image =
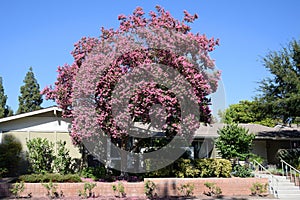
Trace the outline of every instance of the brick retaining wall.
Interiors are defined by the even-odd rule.
[[[185,184],[190,183],[195,185],[194,195],[200,195],[208,189],[204,185],[205,182],[213,182],[222,189],[222,195],[239,196],[246,195],[250,195],[250,188],[254,182],[258,182],[262,183],[266,183],[269,181],[267,179],[259,178],[147,178],[143,181],[149,180],[154,182],[157,186],[157,194],[162,197],[165,196],[173,196],[180,195],[177,189],[181,184]],[[65,196],[78,196],[79,190],[83,190],[84,186],[84,183],[57,183],[58,187],[57,190],[58,192],[62,191]],[[46,196],[47,190],[43,187],[41,183],[25,183],[25,189],[21,196],[27,196],[27,194],[31,193],[33,197],[37,197]],[[138,182],[134,183],[122,182],[125,188],[126,196],[145,196],[144,191],[144,182]],[[109,183],[100,182],[96,182],[97,186],[93,189],[94,195],[109,196],[114,196],[114,193],[112,189],[112,185],[117,185],[117,182]],[[9,189],[11,186],[11,184],[0,183],[0,196],[9,196]]]

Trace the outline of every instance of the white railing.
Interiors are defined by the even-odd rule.
[[[287,179],[291,179],[289,180],[295,184],[295,185],[300,187],[300,171],[296,169],[288,163],[285,161],[281,159],[280,161],[282,166],[282,175],[286,177]]]
[[[259,174],[268,174],[269,176],[269,192],[274,195],[275,198],[278,198],[278,185],[279,181],[271,172],[258,162],[255,160],[253,160],[254,162],[250,164],[252,164],[254,169],[255,169],[259,172],[255,174],[257,178],[258,176],[259,178]],[[260,178],[262,177],[261,175]]]

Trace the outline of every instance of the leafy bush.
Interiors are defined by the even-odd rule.
[[[211,182],[205,182],[204,184],[209,190],[210,191],[203,193],[206,194],[208,196],[215,196],[219,197],[222,193],[222,191],[220,187],[216,186],[216,184]]]
[[[14,197],[18,198],[20,197],[20,193],[24,191],[25,187],[24,183],[22,180],[21,182],[17,183],[19,182],[13,184],[12,186],[14,186],[9,190],[16,196]]]
[[[57,154],[55,155],[54,145],[51,141],[50,143],[46,138],[35,138],[26,142],[28,149],[28,158],[30,165],[31,171],[35,173],[49,173],[56,172],[62,174],[67,174],[72,172],[71,165],[72,167],[72,159],[69,154],[69,150],[65,147],[66,143],[65,141],[58,141],[57,144]]]
[[[230,124],[217,131],[220,136],[219,136],[216,142],[216,146],[220,151],[222,158],[229,159],[236,158],[245,159],[249,157],[252,144],[252,140],[256,137],[255,136],[254,134],[250,134],[248,133],[249,131],[243,127],[238,126],[238,124]]]
[[[150,159],[147,159],[145,160],[146,170],[151,172],[146,173],[145,176],[146,177],[172,177],[173,175],[173,165],[171,164],[160,169],[153,171],[149,170],[154,168],[153,167],[153,166],[157,166],[161,164],[160,162],[161,162],[160,160]]]
[[[146,196],[150,199],[153,199],[156,195],[154,192],[157,187],[155,183],[152,181],[148,180],[145,182],[145,186],[144,187]]]
[[[277,159],[281,160],[281,159],[285,161],[291,165],[296,168],[300,165],[300,148],[295,148],[293,149],[279,149],[276,155]]]
[[[28,150],[28,158],[30,165],[31,170],[35,173],[45,173],[50,172],[51,174],[52,170],[53,172],[52,163],[55,158],[53,149],[54,145],[51,141],[50,143],[45,137],[44,139],[40,138],[35,138],[26,142],[26,143]]]
[[[191,159],[182,159],[182,158],[178,160],[175,163],[174,171],[173,171],[176,177],[182,178],[189,177],[196,177],[199,173],[199,169],[196,169],[193,164]]]
[[[268,190],[268,183],[264,184],[257,182],[255,184],[254,182],[251,188],[250,187],[251,193],[252,195],[265,196]]]
[[[57,154],[54,159],[54,161],[53,163],[55,172],[62,174],[67,174],[72,172],[71,168],[72,160],[71,156],[69,154],[69,150],[65,147],[66,143],[65,141],[58,141],[57,144]]]
[[[28,175],[23,175],[19,177],[19,180],[26,182],[32,183],[49,182],[50,182],[50,180],[54,182],[81,182],[81,179],[79,175],[75,174],[59,175],[61,174],[32,174]]]
[[[49,196],[51,198],[55,198],[59,197],[59,193],[58,195],[57,190],[58,185],[53,183],[51,179],[49,182],[50,183],[43,183],[42,185],[46,188],[47,192],[47,196]]]
[[[202,177],[230,177],[231,172],[232,170],[232,166],[230,161],[223,159],[197,159],[193,162],[195,162],[195,166],[199,171],[199,176]]]
[[[21,158],[21,154],[22,148],[21,144],[16,138],[11,135],[4,135],[2,143],[0,145],[0,177],[7,175],[13,176],[17,174],[18,169]]]
[[[102,179],[100,178],[105,178],[106,176],[105,177],[106,173],[106,170],[104,166],[101,166],[97,167],[88,167],[83,169],[80,173],[81,176],[85,178],[92,178],[93,180]]]
[[[246,178],[247,177],[253,177],[252,171],[249,167],[248,165],[235,165],[233,169],[233,170],[232,174],[236,177]]]
[[[118,185],[112,185],[112,188],[115,193],[117,193],[116,196],[117,197],[125,197],[126,195],[124,186],[122,182],[118,182]]]
[[[177,188],[182,195],[186,197],[189,197],[193,195],[194,188],[195,188],[194,184],[186,183],[188,184],[181,184],[181,186]]]
[[[146,173],[146,175],[144,176],[149,177],[169,177],[173,176],[173,166],[171,165],[169,165],[165,167],[155,171],[150,171],[152,172]]]
[[[79,196],[84,197],[82,198],[95,197],[95,196],[92,192],[93,188],[94,188],[98,185],[95,183],[90,183],[86,182],[85,184],[84,182],[84,189],[83,191],[79,190]],[[88,195],[87,193],[88,191]]]

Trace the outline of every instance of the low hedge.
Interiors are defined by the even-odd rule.
[[[30,174],[28,175],[23,175],[19,177],[19,181],[22,181],[30,183],[37,183],[50,182],[50,180],[53,182],[82,182],[82,181],[79,175],[75,174],[69,174],[65,175],[57,174]]]
[[[200,171],[199,176],[200,177],[230,177],[231,175],[232,169],[232,165],[230,161],[225,159],[196,159],[194,162],[195,168],[199,170]]]
[[[232,165],[230,161],[225,159],[209,159],[211,158],[203,159],[196,159],[194,160],[190,159],[186,159],[180,158],[175,162],[171,165],[159,170],[151,172],[146,174],[145,177],[176,177],[180,178],[195,177],[193,178],[200,177],[230,177],[231,175],[232,169]]]

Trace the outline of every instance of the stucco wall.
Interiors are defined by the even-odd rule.
[[[74,158],[79,158],[82,156],[80,155],[78,147],[74,146],[69,135],[69,133],[63,132],[41,132],[25,131],[27,132],[21,131],[18,132],[14,131],[10,131],[12,132],[7,132],[3,133],[3,137],[5,135],[11,135],[21,142],[23,152],[29,151],[28,150],[26,145],[26,141],[31,139],[40,137],[41,138],[47,138],[49,141],[54,143],[55,145],[54,147],[56,147],[56,141],[57,142],[61,140],[64,141],[66,141],[66,146],[70,151],[70,156]]]

